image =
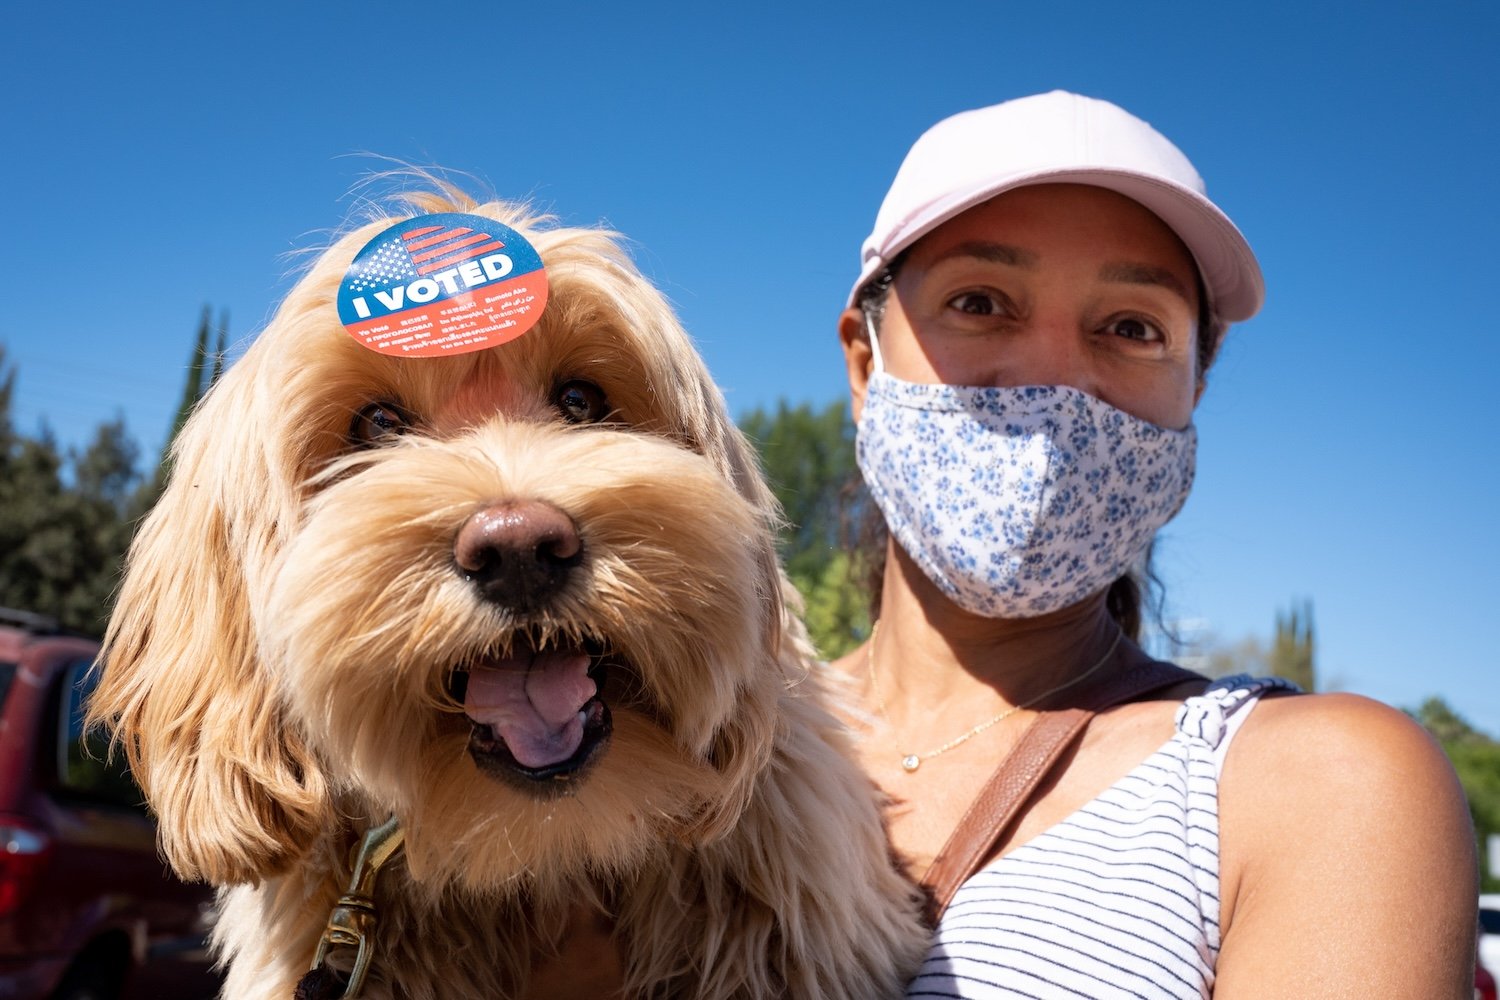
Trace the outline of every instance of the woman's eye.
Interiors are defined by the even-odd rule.
[[[988,293],[975,291],[962,293],[949,301],[949,306],[964,314],[985,316],[997,314],[1002,311],[1001,307],[994,296]]]
[[[584,380],[571,380],[561,384],[554,392],[552,402],[567,422],[581,424],[596,423],[605,419],[610,413],[609,403],[602,390],[594,383]]]
[[[1114,321],[1105,329],[1109,332],[1127,339],[1145,342],[1158,342],[1164,339],[1160,330],[1152,324],[1138,318],[1126,317]]]
[[[352,443],[362,446],[371,445],[393,438],[410,428],[412,422],[405,412],[393,404],[386,402],[376,402],[363,407],[355,416],[351,424],[349,436]]]

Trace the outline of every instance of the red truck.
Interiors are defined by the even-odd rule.
[[[100,645],[87,637],[65,634],[46,617],[0,608],[0,997],[9,1000],[208,1000],[219,988],[203,944],[213,916],[211,891],[175,880],[157,852],[154,824],[120,757],[108,761],[106,738],[82,729],[82,704],[93,684],[91,669]]]

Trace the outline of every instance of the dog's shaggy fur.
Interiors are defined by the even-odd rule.
[[[873,788],[853,764],[773,552],[774,503],[718,392],[667,305],[603,232],[557,228],[506,203],[474,204],[447,190],[406,200],[410,211],[469,211],[501,220],[530,238],[546,264],[551,296],[536,329],[503,346],[445,359],[392,359],[363,348],[338,325],[335,291],[356,250],[397,219],[380,219],[342,237],[295,287],[266,331],[202,402],[174,446],[172,482],[133,544],[91,716],[114,730],[159,819],[162,848],[179,874],[223,885],[216,945],[228,964],[227,997],[286,999],[309,965],[331,905],[349,881],[349,850],[363,830],[395,814],[406,832],[405,854],[382,875],[371,998],[525,997],[582,903],[609,916],[630,996],[868,998],[898,995],[926,947],[912,890],[892,867]],[[613,736],[562,794],[480,769],[455,674],[518,647],[588,650],[610,665],[600,694],[613,716]],[[455,539],[478,512],[506,503],[541,503],[575,523],[582,554],[556,595],[522,608],[486,595],[455,564]],[[560,413],[558,388],[582,380],[603,391],[607,420],[569,424]]]

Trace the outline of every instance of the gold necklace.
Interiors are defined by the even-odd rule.
[[[1115,637],[1103,657],[1086,671],[1066,682],[1041,693],[1023,702],[1010,707],[936,749],[923,753],[903,753],[900,762],[903,770],[909,773],[916,771],[924,760],[934,758],[955,748],[1016,713],[1030,707],[1083,681],[1098,671],[1111,659],[1123,636],[1123,630],[1117,630]],[[879,624],[878,619],[872,627],[867,661],[871,687],[881,718],[889,726],[888,716],[885,703],[879,688],[875,666],[875,645]]]

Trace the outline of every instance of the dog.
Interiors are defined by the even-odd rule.
[[[330,914],[354,877],[351,858],[363,833],[394,816],[406,841],[376,882],[365,997],[408,1000],[593,995],[574,956],[595,946],[616,969],[624,997],[870,999],[900,994],[928,946],[917,894],[892,862],[875,787],[858,769],[774,548],[778,512],[754,456],[672,310],[606,231],[561,227],[520,205],[476,202],[442,184],[337,240],[296,284],[262,334],[202,400],[173,445],[170,483],[131,547],[89,715],[114,734],[158,819],[161,849],[179,875],[220,886],[216,940],[230,1000],[287,1000],[309,974]],[[524,337],[459,355],[418,359],[375,352],[342,329],[333,304],[356,251],[394,223],[419,213],[468,213],[501,222],[533,243],[548,275],[547,304]],[[325,972],[349,975],[350,948],[330,947]]]

